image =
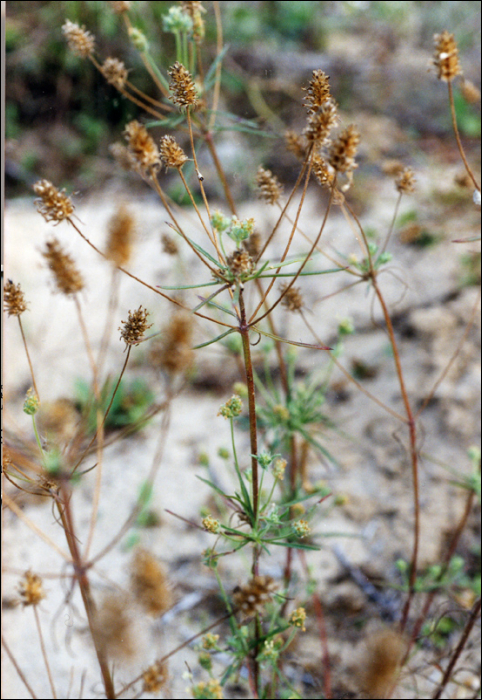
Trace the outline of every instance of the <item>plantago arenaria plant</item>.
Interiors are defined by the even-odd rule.
[[[133,110],[123,128],[124,143],[113,143],[109,151],[124,169],[134,171],[161,203],[159,239],[149,256],[168,263],[155,282],[147,271],[133,273],[142,224],[127,204],[116,205],[102,246],[74,214],[73,198],[44,178],[34,185],[36,209],[50,226],[67,222],[66,233],[81,237],[112,276],[100,342],[94,341],[89,324],[87,273],[56,238],[48,238],[41,253],[59,292],[76,303],[76,323],[92,373],[80,400],[57,397],[64,408],[36,422],[46,379],[36,377],[27,351],[32,384],[22,409],[32,420],[32,438],[22,450],[12,437],[4,475],[19,497],[48,500],[57,539],[33,522],[8,491],[5,506],[65,562],[56,574],[64,586],[64,605],[89,641],[94,674],[79,672],[70,688],[55,679],[55,664],[46,652],[37,612],[45,595],[40,577],[28,571],[18,589],[23,607],[33,606],[52,697],[71,697],[80,683],[79,697],[120,698],[186,692],[194,698],[231,698],[235,682],[243,698],[345,697],[337,693],[326,615],[319,559],[332,509],[351,503],[341,494],[335,499],[319,471],[328,479],[342,468],[336,442],[347,437],[332,415],[331,395],[356,390],[366,406],[375,406],[390,423],[384,438],[404,447],[397,468],[410,486],[410,506],[399,547],[407,561],[399,565],[400,596],[384,613],[397,628],[371,638],[360,685],[372,697],[393,697],[430,614],[436,592],[461,584],[451,564],[480,492],[480,470],[457,484],[466,494],[465,510],[455,518],[431,587],[419,572],[424,537],[422,505],[431,498],[420,468],[424,437],[420,418],[462,353],[477,312],[474,306],[455,347],[421,397],[407,377],[408,322],[400,320],[387,280],[405,284],[391,263],[402,200],[417,193],[417,170],[401,162],[386,168],[393,203],[386,232],[371,232],[362,221],[356,178],[364,171],[363,128],[349,122],[337,103],[327,74],[317,66],[296,91],[301,129],[274,134],[298,169],[290,192],[278,174],[259,163],[248,177],[272,220],[259,216],[259,204],[242,212],[232,191],[233,177],[225,171],[218,139],[224,130],[261,132],[257,123],[225,113],[221,90],[224,57],[221,3],[182,2],[170,6],[161,19],[174,53],[160,66],[154,58],[141,3],[110,2],[111,17],[125,33],[127,49],[123,57],[102,54],[102,39],[67,18],[61,30],[76,58],[86,59]],[[214,463],[207,454],[198,460],[205,471],[199,479],[212,495],[196,518],[168,507],[160,519],[152,505],[159,492],[169,501],[163,473],[168,470],[176,437],[169,432],[181,393],[191,381],[202,389],[204,365],[211,358],[222,398],[210,407],[206,440],[225,438]],[[357,328],[343,311],[329,319],[318,305],[355,287],[386,339],[383,354],[393,376],[392,398],[368,388],[379,372],[364,360],[343,361],[344,346]],[[481,193],[459,137],[451,83],[462,75],[455,37],[446,31],[436,36],[433,63],[438,79],[447,83],[457,143],[471,183]],[[210,612],[197,588],[198,573],[181,577],[158,560],[153,542],[201,564],[218,592]],[[9,280],[3,289],[7,316],[17,316],[26,351],[27,347],[20,317],[35,306],[26,302],[20,286]],[[318,634],[320,650],[315,672],[298,673],[301,634]],[[481,607],[477,598],[445,667],[453,669],[464,649]],[[197,490],[187,463],[176,468],[176,483],[182,494]],[[136,85],[133,54],[146,70],[156,91],[149,95]],[[149,372],[149,387],[127,390],[123,377],[142,370]],[[146,431],[155,446],[149,460],[141,437],[126,439],[160,414],[159,421]],[[188,656],[184,692],[168,665]],[[192,635],[179,621],[189,607],[197,607],[198,627]],[[21,668],[7,639],[5,650],[33,698],[28,670]],[[131,564],[120,571],[107,564],[115,552],[133,554]],[[115,494],[121,481],[129,484],[130,507],[124,512]],[[174,537],[161,531],[165,517],[182,521],[184,528]],[[120,302],[126,277],[144,297]],[[122,438],[120,469],[106,472],[112,452]],[[189,216],[175,201],[173,182],[189,203]],[[366,575],[346,566],[358,586],[366,585]],[[316,192],[316,207],[304,217],[312,187]],[[189,531],[197,538],[195,553],[184,545]],[[367,597],[379,601],[382,594],[369,582]],[[362,477],[376,493],[378,475]],[[184,587],[192,585],[192,603],[182,599]],[[88,501],[89,516],[79,517],[78,506]],[[336,238],[324,244],[336,216]],[[157,634],[156,643],[140,643],[147,634]],[[350,234],[349,250],[342,242],[342,228]],[[231,368],[234,378],[223,384],[223,372]],[[439,697],[449,678],[437,679]],[[120,415],[131,417],[123,423],[108,420]],[[213,201],[215,191],[224,194],[224,202]],[[299,361],[309,351],[309,369]],[[215,33],[215,46],[204,44]],[[106,516],[106,502],[116,507]],[[476,94],[465,81],[465,93]]]

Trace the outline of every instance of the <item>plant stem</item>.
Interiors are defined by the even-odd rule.
[[[480,192],[480,186],[477,182],[473,173],[467,161],[463,147],[461,141],[458,129],[453,94],[452,83],[449,79],[448,84],[449,99],[452,121],[455,136],[460,154],[466,170],[474,185],[476,190]]]
[[[42,633],[41,628],[37,607],[38,606],[34,605],[34,612],[37,629],[41,648],[42,656],[44,660],[51,689],[53,697],[56,700],[57,696],[55,687],[46,651]]]
[[[24,346],[29,366],[33,384],[33,388],[37,397],[40,402],[40,397],[36,383],[34,374],[33,367],[29,353],[23,328],[20,316],[17,316]]]

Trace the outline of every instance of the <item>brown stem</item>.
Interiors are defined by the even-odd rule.
[[[226,199],[232,213],[236,216],[236,207],[227,180],[225,173],[216,151],[211,132],[204,133],[204,140],[211,154],[217,173],[225,194]]]
[[[480,192],[480,186],[477,182],[473,173],[467,161],[463,147],[461,141],[458,129],[453,94],[452,83],[449,79],[448,84],[449,99],[452,121],[455,136],[460,154],[465,167],[467,172],[473,183],[476,189]]]
[[[32,698],[35,700],[38,699],[28,682],[24,674],[17,663],[15,658],[4,638],[2,634],[1,642],[6,652],[18,675],[26,687]]]
[[[38,632],[42,655],[46,668],[50,686],[54,700],[57,696],[56,691],[46,651],[41,628],[37,607],[38,606],[34,605],[34,612],[37,630]]]
[[[33,386],[36,396],[40,401],[40,397],[36,383],[34,374],[33,367],[29,353],[23,328],[20,316],[17,316],[21,333],[26,354],[30,370]]]
[[[446,686],[449,681],[453,670],[468,640],[470,634],[481,611],[481,598],[479,597],[472,610],[464,629],[460,640],[450,660],[441,682],[437,690],[432,696],[433,700],[438,700],[441,696]]]

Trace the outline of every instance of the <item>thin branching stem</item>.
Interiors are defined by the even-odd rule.
[[[48,677],[51,690],[54,700],[56,700],[57,696],[55,686],[52,675],[44,642],[40,621],[38,612],[36,604],[33,606],[34,613],[37,630],[39,637],[39,641],[41,649],[43,659],[46,669]]]
[[[392,235],[397,217],[400,204],[402,197],[403,192],[400,192],[396,203],[390,227],[388,231],[383,245],[380,251],[381,254],[385,252],[387,248]]]
[[[16,316],[18,317],[19,326],[24,346],[30,370],[31,378],[32,378],[33,388],[38,399],[40,400],[40,394],[39,394],[35,378],[33,367],[30,356],[21,320],[20,315]]]
[[[19,677],[24,684],[33,699],[36,700],[37,696],[34,692],[27,680],[23,672],[17,662],[15,658],[2,634],[1,642],[2,640],[2,645],[6,652]]]
[[[467,173],[475,186],[476,190],[480,192],[480,187],[467,161],[461,140],[458,128],[455,107],[453,93],[452,82],[450,79],[447,84],[448,86],[449,101],[454,132],[458,148]]]

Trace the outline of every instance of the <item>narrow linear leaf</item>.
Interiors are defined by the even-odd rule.
[[[193,349],[199,349],[215,343],[230,334],[234,332],[235,329],[229,329],[229,330],[225,332],[213,339],[204,343],[194,346]]]
[[[310,344],[285,339],[273,334],[271,334],[265,331],[262,331],[255,326],[252,326],[251,328],[262,335],[266,336],[274,340],[296,346],[319,350],[333,350],[330,347]]]
[[[208,90],[212,87],[215,81],[216,77],[216,71],[219,64],[221,63],[229,49],[229,44],[226,44],[221,51],[216,57],[210,67],[207,73],[205,81],[205,89]],[[212,110],[209,111],[212,112]]]
[[[169,286],[155,285],[159,288],[166,290],[178,290],[195,289],[204,287],[213,286],[220,283],[216,281],[212,281],[212,282],[200,284],[193,285],[179,286]]]

